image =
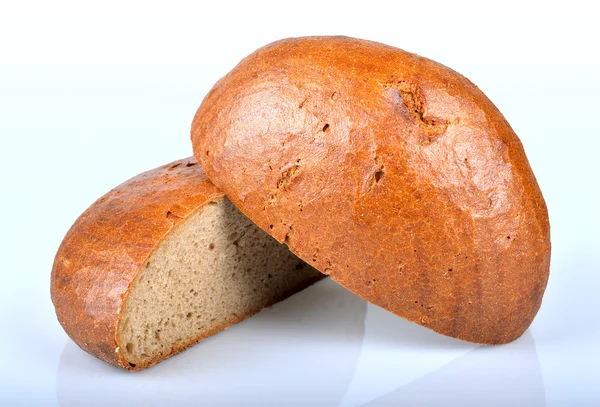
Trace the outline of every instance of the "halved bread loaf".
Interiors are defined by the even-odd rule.
[[[192,157],[148,171],[120,185],[101,198],[83,213],[68,232],[56,255],[51,280],[51,295],[60,322],[68,334],[82,349],[111,364],[130,370],[143,369],[179,352],[206,337],[214,334],[281,300],[320,279],[321,275],[256,226],[236,209],[206,177]]]
[[[548,278],[550,259],[550,229],[545,202],[518,137],[491,101],[465,77],[436,62],[387,45],[345,37],[305,37],[278,41],[251,54],[215,85],[200,106],[191,128],[194,153],[210,179],[254,222],[316,268],[370,302],[445,335],[480,343],[506,343],[520,336],[531,323],[540,306]]]

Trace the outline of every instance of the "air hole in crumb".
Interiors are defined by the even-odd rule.
[[[129,362],[129,366],[135,368],[136,366],[136,364]]]
[[[273,278],[272,277],[271,273],[270,275],[269,273],[267,277],[269,278],[267,279],[269,279]]]
[[[187,320],[188,319],[192,318],[193,314],[192,312],[188,312],[186,316]]]
[[[375,181],[376,183],[380,181],[384,175],[384,171],[382,170],[377,170],[374,175]]]
[[[190,167],[195,165],[198,163],[192,162],[191,161],[186,163],[186,167]]]
[[[323,126],[322,130],[323,132],[327,132],[329,129],[330,125],[327,123]]]
[[[274,227],[275,226],[271,224],[270,226],[269,224],[269,229],[271,229],[271,231]]]
[[[209,156],[209,152],[207,149],[206,154],[208,156]]]
[[[213,250],[215,247],[214,243],[210,243],[208,247],[210,249],[208,250]]]
[[[129,354],[130,353],[132,352],[134,347],[133,343],[127,343],[126,346],[126,350]]]
[[[510,239],[510,236],[507,236],[507,239]]]

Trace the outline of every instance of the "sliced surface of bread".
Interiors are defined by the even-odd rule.
[[[443,334],[478,343],[507,343],[517,338],[528,328],[540,306],[550,270],[550,229],[546,205],[519,139],[493,103],[470,81],[458,73],[432,60],[384,44],[344,37],[307,37],[281,40],[260,49],[244,59],[212,88],[202,103],[193,121],[191,134],[195,155],[211,180],[257,225],[291,248],[293,252],[361,297],[394,313]]]
[[[56,255],[51,278],[51,294],[58,318],[67,333],[82,349],[109,363],[130,370],[147,368],[216,333],[283,299],[320,279],[321,275],[252,223],[208,180],[193,157],[151,170],[125,182],[98,200],[80,216],[67,234]]]

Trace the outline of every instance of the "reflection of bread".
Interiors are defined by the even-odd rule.
[[[500,112],[478,88],[459,74],[431,60],[378,43],[341,37],[311,37],[278,41],[251,54],[215,85],[202,103],[191,126],[195,154],[210,179],[261,228],[288,245],[294,253],[363,298],[409,320],[449,336],[480,343],[504,343],[516,339],[528,327],[540,307],[549,272],[550,251],[549,224],[545,203],[519,140]]]
[[[147,371],[132,375],[124,371],[118,371],[85,355],[69,341],[62,352],[56,379],[56,392],[59,404],[63,407],[78,406],[153,406],[175,398],[177,407],[194,406],[294,406],[339,406],[349,389],[361,352],[367,302],[326,278],[307,289],[212,338],[206,340],[179,356],[168,360]]]
[[[67,234],[57,254],[52,273],[52,297],[59,320],[71,338],[82,348],[93,355],[110,363],[132,371],[150,366],[294,293],[319,279],[320,275],[255,226],[234,207],[207,179],[194,159],[190,158],[172,163],[140,175],[120,185],[101,198],[82,214]]]
[[[391,392],[377,397],[364,405],[366,407],[405,406],[491,406],[526,406],[530,407],[545,406],[545,394],[542,374],[534,340],[531,334],[527,332],[509,347],[479,347],[443,366],[437,370],[418,378],[410,383]]]

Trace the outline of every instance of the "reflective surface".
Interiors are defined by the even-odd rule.
[[[127,406],[137,404],[150,406],[162,405],[170,399],[180,405],[210,405],[305,406],[460,405],[511,405],[540,406],[545,404],[544,386],[534,340],[530,331],[513,344],[501,347],[476,346],[441,336],[398,318],[381,309],[369,305],[331,281],[325,280],[311,288],[235,327],[194,347],[186,352],[145,371],[133,374],[109,366],[85,354],[70,340],[61,355],[56,384],[58,403],[62,406],[100,405]]]
[[[445,405],[456,406],[529,406],[533,407],[545,405],[545,393],[542,375],[533,337],[528,332],[511,345],[509,349],[478,347],[421,377],[411,378],[408,383],[392,391],[376,397],[372,400],[361,405],[374,407],[406,405],[417,406],[441,406]]]
[[[515,342],[500,346],[480,346],[445,337],[406,321],[363,301],[327,278],[290,298],[150,369],[132,373],[108,365],[83,352],[56,327],[43,334],[13,312],[8,322],[21,332],[12,332],[2,372],[5,389],[0,395],[3,405],[120,406],[208,405],[213,406],[482,406],[599,405],[598,354],[594,346],[600,341],[599,329],[591,322],[598,309],[580,307],[582,295],[593,304],[597,278],[571,298],[577,279],[586,268],[570,269],[573,281],[567,282],[559,274],[549,288],[544,307],[529,330]],[[565,267],[559,263],[556,267],[566,276]]]
[[[171,395],[178,405],[245,405],[251,400],[254,405],[271,406],[291,404],[301,406],[319,405],[338,406],[347,391],[357,365],[365,332],[364,322],[367,306],[365,302],[330,281],[324,281],[251,318],[250,323],[241,323],[150,369],[132,374],[102,363],[85,354],[72,342],[67,343],[62,353],[57,376],[57,395],[60,406],[102,405],[127,406],[137,403],[144,405],[164,405],[166,395]]]

